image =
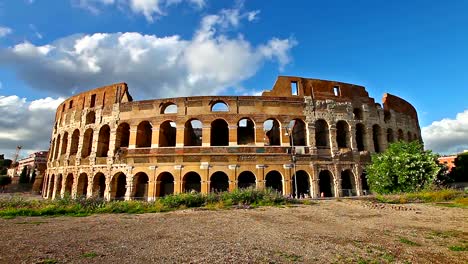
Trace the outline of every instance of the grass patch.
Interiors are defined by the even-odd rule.
[[[45,259],[39,262],[37,263],[39,264],[54,264],[58,263],[58,261],[54,259]]]
[[[294,262],[301,262],[302,260],[302,256],[294,254],[292,254],[284,252],[277,252],[278,255],[283,258],[287,260],[287,261]]]
[[[412,246],[419,246],[421,245],[417,243],[406,238],[402,237],[401,238],[400,236],[399,241],[402,243]]]
[[[103,213],[121,213],[134,214],[164,212],[180,209],[192,208],[223,209],[235,207],[240,208],[254,208],[260,206],[280,206],[297,203],[297,201],[283,196],[279,193],[270,189],[263,190],[247,189],[237,189],[231,192],[203,194],[197,193],[185,193],[165,196],[151,202],[143,201],[106,201],[100,198],[91,198],[79,197],[76,199],[72,199],[68,196],[60,199],[52,200],[39,200],[27,201],[19,197],[12,197],[4,199],[0,199],[0,217],[9,219],[18,216],[72,216],[79,217]]]
[[[85,253],[81,256],[84,258],[93,258],[98,256],[98,254],[94,252],[89,252]]]
[[[456,252],[463,251],[468,251],[468,246],[466,245],[452,245],[454,246],[449,246],[448,249],[452,251],[458,251]]]
[[[391,195],[376,195],[375,198],[377,202],[394,204],[417,203],[443,203],[440,205],[447,205],[453,207],[468,207],[468,195],[466,192],[450,189],[442,189],[440,190],[427,190],[418,192],[408,193],[395,194]]]

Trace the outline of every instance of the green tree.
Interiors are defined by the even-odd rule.
[[[375,192],[383,194],[405,192],[411,192],[420,190],[429,185],[433,184],[436,179],[441,167],[437,162],[437,155],[429,151],[424,151],[422,144],[416,141],[409,143],[400,141],[389,145],[391,146],[383,153],[373,155],[371,164],[366,167],[370,189]]]
[[[37,170],[33,169],[31,176],[30,182],[33,183],[34,183],[36,175],[36,171]]]
[[[459,182],[468,181],[468,152],[458,155],[458,156],[455,160],[455,166],[452,170],[449,176],[451,177],[452,182]]]
[[[11,180],[12,181],[10,177],[8,176],[0,176],[0,190],[4,190],[7,185],[11,184]]]
[[[27,166],[24,166],[20,175],[19,182],[20,184],[24,184],[29,183],[29,177],[27,173]]]

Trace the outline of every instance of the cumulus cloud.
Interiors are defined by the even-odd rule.
[[[0,26],[0,37],[3,37],[11,33],[12,31],[12,29],[8,27],[2,26]]]
[[[177,5],[186,2],[190,4],[195,7],[200,9],[205,6],[205,0],[74,0],[72,3],[76,6],[87,10],[97,15],[103,7],[117,5],[121,7],[128,7],[132,12],[136,14],[143,15],[148,22],[153,22],[156,17],[166,15],[166,8],[172,5]],[[127,8],[122,8],[120,9],[124,10]]]
[[[448,118],[433,122],[432,124],[426,127],[422,128],[422,135],[426,148],[442,154],[451,154],[461,152],[464,150],[468,149],[468,109],[463,112],[457,114],[455,119],[448,119]]]
[[[29,101],[25,98],[21,98],[15,95],[11,96],[0,96],[0,127],[0,154],[5,153],[9,158],[13,154],[17,145],[23,146],[23,155],[33,151],[44,150],[48,150],[52,126],[54,119],[56,109],[60,103],[65,99],[61,98],[53,98],[49,97],[37,100]]]
[[[41,46],[37,46],[29,42],[20,43],[12,47],[0,50],[0,66],[14,68],[18,76],[32,87],[53,92],[59,95],[70,95],[71,90],[76,92],[112,83],[124,81],[129,84],[131,93],[139,97],[163,97],[218,94],[226,88],[238,85],[244,80],[254,75],[266,61],[277,62],[281,69],[291,61],[290,50],[298,43],[292,38],[283,39],[273,38],[255,46],[240,35],[232,37],[225,34],[225,29],[234,29],[243,21],[250,20],[249,12],[243,12],[239,9],[226,9],[215,15],[205,16],[191,39],[183,39],[177,35],[163,37],[132,32],[120,33],[97,33],[89,35],[72,35]]]

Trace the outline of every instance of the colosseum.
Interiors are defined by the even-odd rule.
[[[364,87],[340,82],[295,77],[279,76],[271,91],[266,91],[260,96],[194,96],[137,101],[133,100],[125,83],[114,84],[85,92],[69,98],[58,107],[53,130],[46,174],[42,191],[44,198],[53,199],[68,193],[73,197],[82,196],[99,196],[108,200],[119,199],[136,199],[153,200],[168,194],[195,191],[203,193],[223,191],[230,191],[236,188],[272,188],[284,194],[305,197],[332,197],[365,195],[368,188],[364,168],[370,161],[371,154],[384,151],[390,142],[401,140],[421,140],[417,112],[413,106],[401,98],[388,94],[384,95],[382,105],[370,98]]]

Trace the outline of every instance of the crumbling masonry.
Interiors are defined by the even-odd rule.
[[[367,188],[363,167],[370,162],[370,154],[384,151],[390,142],[401,140],[421,140],[417,114],[413,106],[401,98],[388,94],[383,96],[383,107],[370,98],[364,87],[340,82],[280,76],[271,91],[265,91],[262,96],[202,96],[133,101],[126,84],[122,83],[99,88],[76,95],[63,102],[57,109],[43,189],[43,196],[50,199],[69,193],[74,197],[84,195],[88,197],[99,196],[108,199],[139,199],[152,200],[168,194],[195,191],[205,193],[217,191],[230,191],[236,188],[254,187],[260,189],[270,187],[286,195],[296,194],[294,179],[297,179],[297,193],[307,197],[364,195]]]

